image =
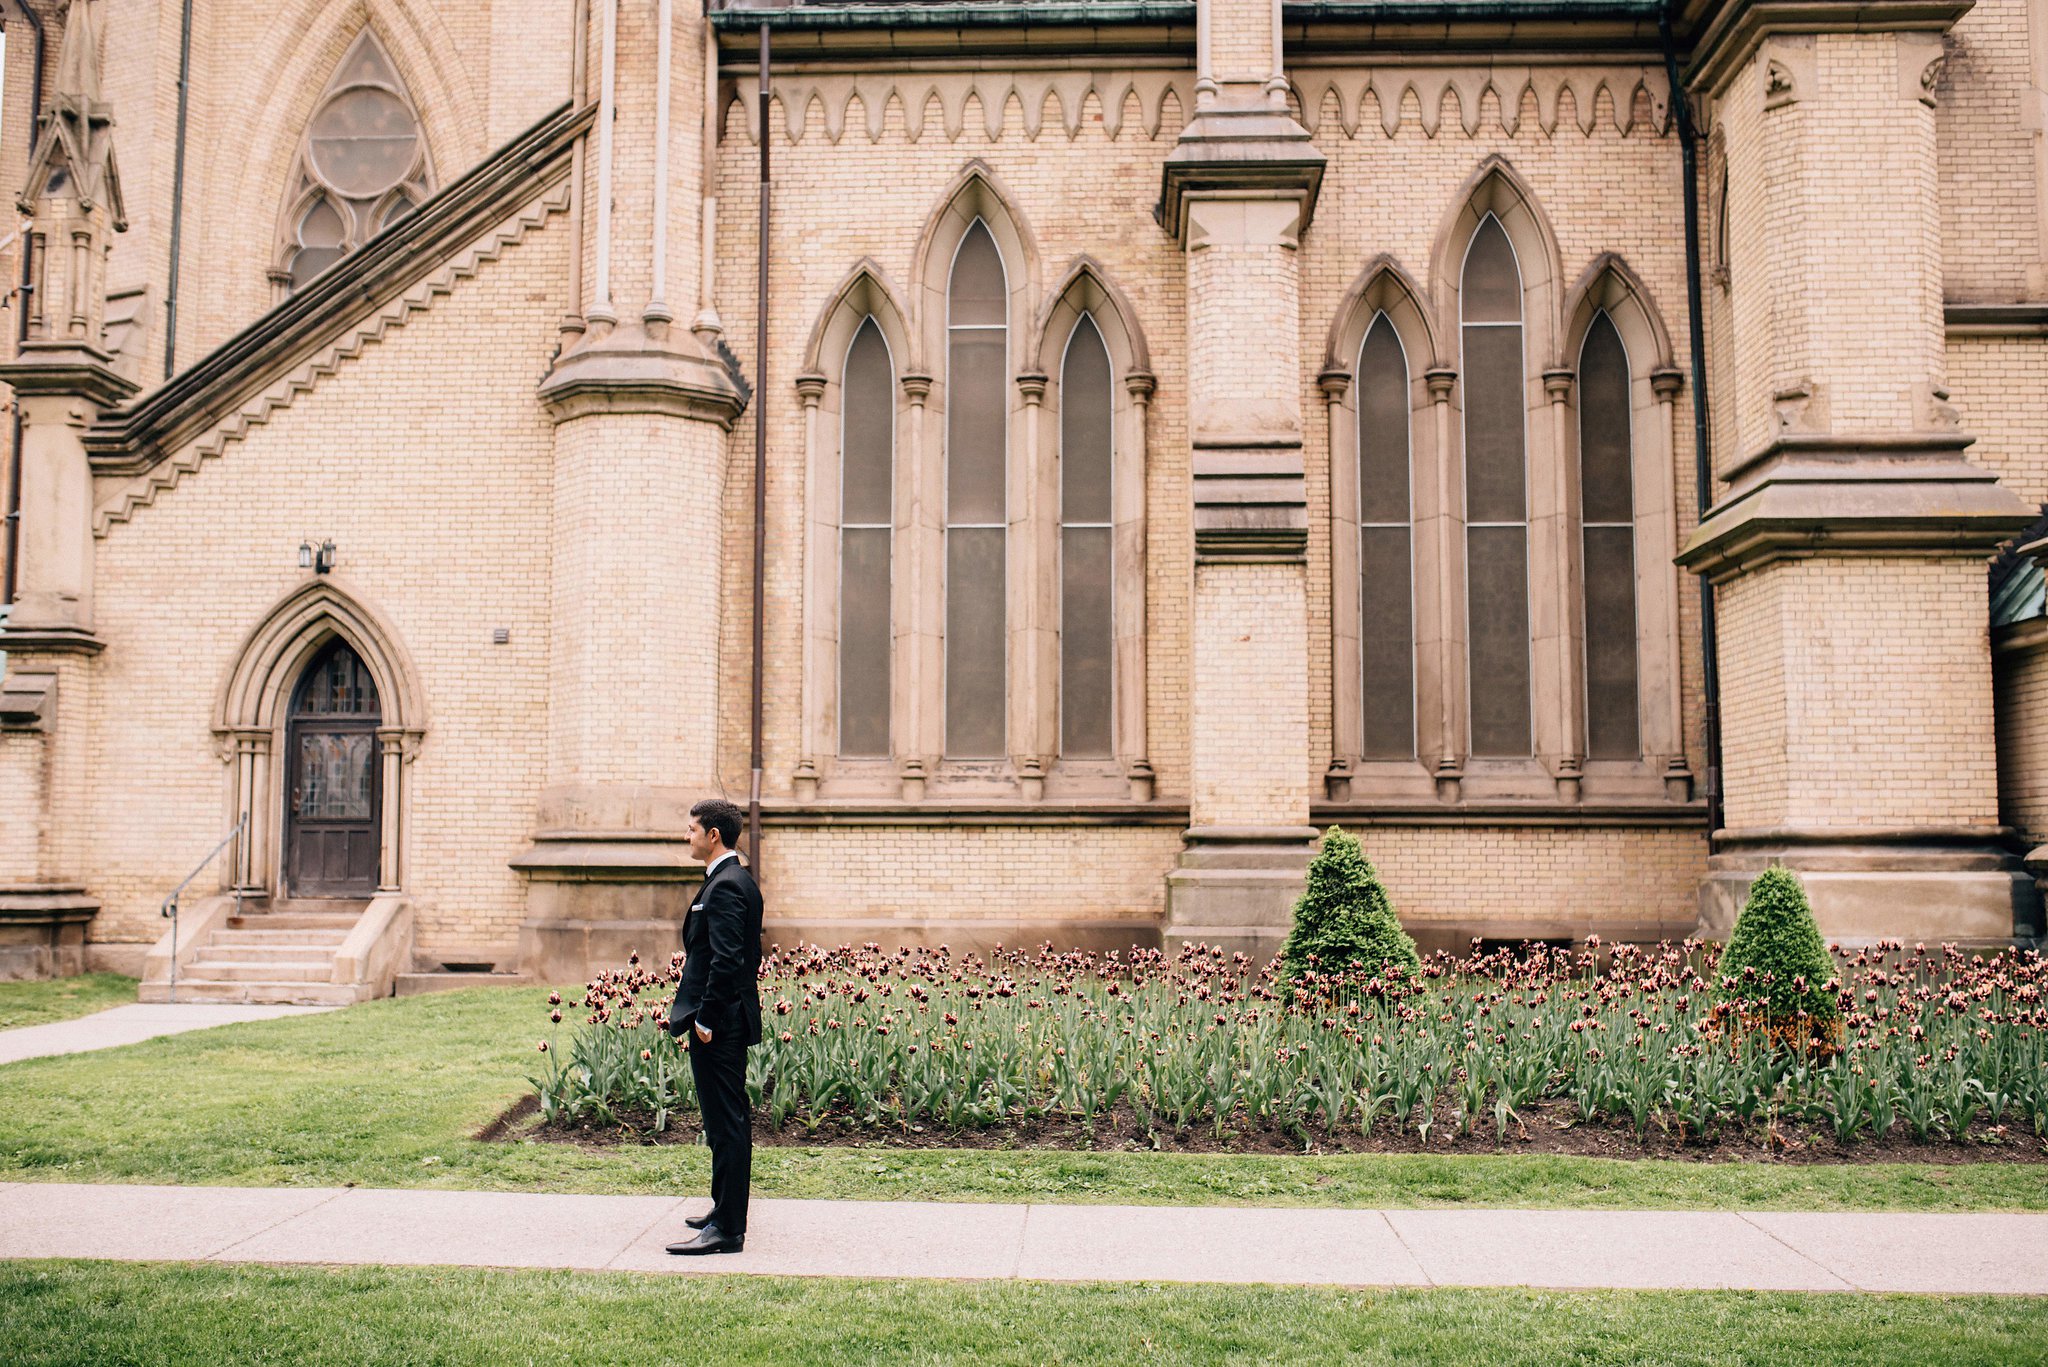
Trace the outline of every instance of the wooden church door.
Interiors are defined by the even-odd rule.
[[[369,672],[345,642],[337,639],[313,660],[295,690],[288,726],[289,765],[285,833],[288,895],[368,898],[378,885],[380,793],[377,730],[380,718],[378,694]]]

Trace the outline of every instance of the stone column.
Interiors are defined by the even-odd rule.
[[[12,611],[0,636],[7,672],[0,684],[0,790],[28,803],[0,812],[0,977],[83,972],[84,931],[99,905],[81,878],[86,859],[84,810],[94,667],[104,645],[94,631],[92,467],[82,437],[101,412],[133,396],[137,386],[114,372],[104,346],[105,270],[113,234],[126,228],[112,141],[113,112],[99,96],[100,11],[86,0],[73,0],[66,17],[54,78],[17,208],[28,218],[25,247],[33,253],[32,290],[15,304],[28,309],[27,338],[0,375],[12,392],[22,423],[19,512],[15,525]]]
[[[1195,543],[1190,736],[1191,819],[1180,867],[1168,876],[1167,948],[1200,940],[1269,957],[1285,939],[1315,833],[1308,823],[1312,784],[1308,724],[1307,511],[1302,455],[1299,241],[1312,213],[1324,163],[1284,104],[1278,0],[1206,0],[1199,6],[1197,111],[1164,167],[1161,221],[1186,250],[1191,458]]]
[[[602,108],[583,161],[592,219],[578,269],[591,286],[585,315],[568,321],[563,350],[538,392],[555,422],[548,781],[540,800],[532,846],[511,862],[529,878],[528,917],[520,933],[523,971],[556,981],[623,964],[631,952],[659,961],[677,948],[688,895],[700,875],[683,836],[690,803],[718,791],[719,692],[748,682],[721,677],[719,640],[725,582],[722,501],[730,429],[744,402],[732,376],[695,335],[673,322],[700,316],[702,121],[707,48],[698,7],[593,0],[582,41]]]
[[[1731,349],[1715,401],[1728,412],[1716,461],[1720,496],[1678,559],[1714,582],[1719,613],[1725,825],[1702,892],[1702,933],[1725,938],[1756,872],[1780,861],[1803,876],[1824,934],[1847,943],[1884,937],[1993,943],[2036,921],[2039,901],[1998,823],[1985,561],[1995,546],[2030,521],[2033,512],[1964,454],[1972,441],[1947,400],[1933,90],[1944,30],[1968,5],[1821,0],[1790,20],[1761,5],[1735,5],[1704,38],[1688,80],[1722,129],[1728,156]]]

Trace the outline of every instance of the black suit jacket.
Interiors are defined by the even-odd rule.
[[[752,874],[734,857],[721,862],[700,888],[683,924],[684,965],[667,1024],[672,1035],[680,1036],[699,1020],[717,1036],[739,1034],[747,1045],[759,1044],[763,1035],[758,987],[764,902]]]

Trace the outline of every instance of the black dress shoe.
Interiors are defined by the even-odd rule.
[[[691,1229],[700,1230],[710,1223],[712,1218],[711,1212],[702,1215],[686,1217],[684,1223]]]
[[[709,1254],[738,1253],[744,1249],[744,1234],[727,1235],[714,1224],[705,1226],[697,1236],[689,1240],[666,1245],[666,1251],[671,1254],[688,1256]]]

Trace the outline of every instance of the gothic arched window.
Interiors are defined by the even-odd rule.
[[[945,754],[953,758],[997,758],[1005,753],[1007,741],[1007,459],[1008,287],[1004,263],[986,224],[977,218],[962,239],[953,261],[948,290],[945,619]]]
[[[844,366],[841,404],[840,557],[838,651],[839,754],[847,756],[887,756],[890,752],[891,627],[890,606],[893,533],[894,377],[888,346],[872,315],[863,322],[848,349]]]
[[[1636,759],[1640,756],[1635,561],[1629,364],[1623,341],[1605,311],[1594,316],[1582,345],[1579,366],[1580,471],[1586,673],[1587,753],[1590,758]]]
[[[1363,721],[1362,756],[1371,759],[1408,759],[1415,755],[1414,637],[1409,377],[1406,356],[1392,321],[1383,312],[1376,317],[1362,344],[1357,373],[1359,544]]]
[[[286,216],[275,278],[292,290],[298,290],[328,266],[414,211],[434,189],[430,158],[418,114],[386,51],[367,29],[350,46],[315,107],[288,182]]]
[[[1475,230],[1465,257],[1461,287],[1464,406],[1469,695],[1472,755],[1482,757],[1528,756],[1532,753],[1527,474],[1521,277],[1513,248],[1498,219],[1489,213]]]
[[[1114,460],[1112,370],[1108,348],[1091,315],[1083,313],[1072,329],[1062,366],[1060,394],[1060,470],[1061,482],[1060,753],[1067,758],[1107,758],[1113,754],[1113,538],[1112,493]]]

